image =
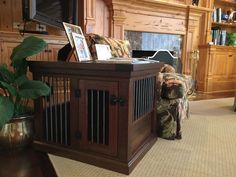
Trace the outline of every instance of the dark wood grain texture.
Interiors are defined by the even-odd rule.
[[[0,176],[3,177],[57,177],[56,173],[49,159],[47,153],[43,152],[36,151],[31,148],[28,148],[23,150],[9,151],[5,151],[1,150],[0,153],[0,167],[1,165],[0,172]]]
[[[35,148],[58,155],[74,159],[119,172],[129,174],[146,153],[152,146],[157,139],[156,134],[156,116],[155,111],[157,96],[156,92],[157,78],[159,72],[163,64],[154,62],[144,62],[118,61],[98,62],[83,62],[79,63],[57,62],[30,62],[30,69],[33,73],[35,79],[44,80],[49,84],[52,89],[51,95],[46,99],[41,99],[36,102],[36,136],[37,138],[34,144]],[[68,79],[69,86],[62,85],[64,79]],[[64,102],[57,101],[63,98]]]

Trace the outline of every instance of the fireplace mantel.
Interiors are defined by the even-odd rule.
[[[85,32],[91,32],[120,39],[124,39],[124,31],[136,31],[175,34],[183,35],[183,49],[182,54],[183,72],[187,74],[191,73],[190,62],[190,52],[198,49],[198,45],[205,44],[209,39],[205,36],[211,36],[206,34],[210,33],[210,26],[208,20],[211,10],[213,9],[207,8],[207,4],[203,7],[192,6],[190,0],[170,0],[167,2],[164,0],[87,0],[85,4],[86,9],[85,16]]]

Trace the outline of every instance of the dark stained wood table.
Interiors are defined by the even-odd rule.
[[[43,152],[36,151],[32,148],[30,147],[24,150],[12,151],[0,151],[0,177],[57,177],[56,173],[51,163],[47,154]]]
[[[30,61],[30,69],[33,73],[33,78],[47,83],[51,88],[51,94],[46,98],[41,98],[35,101],[35,138],[34,145],[35,149],[76,160],[125,174],[129,174],[157,140],[156,131],[157,124],[156,117],[156,107],[159,88],[158,76],[159,72],[163,66],[163,63],[147,60],[129,60],[118,59],[114,60],[103,61],[69,62],[60,62]]]

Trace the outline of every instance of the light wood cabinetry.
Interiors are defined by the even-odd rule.
[[[236,90],[236,49],[235,47],[223,46],[216,46],[212,45],[210,46],[200,46],[200,56],[198,64],[197,77],[197,90],[201,92],[210,93],[214,94],[215,93],[222,93],[233,94]]]
[[[236,10],[236,2],[233,0],[214,0],[213,3],[214,3],[214,7],[212,16],[211,20],[212,24],[212,40],[215,44],[220,45],[226,45],[220,43],[219,40],[222,36],[223,31],[225,31],[228,33],[236,32],[236,24],[233,19],[228,18],[228,19],[223,16],[227,15],[230,16],[230,13]],[[218,42],[216,42],[216,40],[218,37]]]
[[[236,92],[236,48],[232,46],[220,45],[222,43],[216,42],[212,35],[213,34],[213,30],[210,37],[213,43],[218,45],[200,45],[200,54],[197,71],[197,91],[206,93],[215,94],[220,93],[218,94],[226,93],[224,94],[234,95],[234,92]],[[236,32],[236,23],[229,22],[221,19],[215,18],[215,20],[213,16],[210,16],[209,19],[212,29],[219,31],[213,35],[220,34],[224,29],[228,33]],[[226,14],[230,10],[236,10],[236,2],[227,0],[211,0],[212,4],[212,8],[217,9],[221,9],[222,14]]]
[[[67,38],[63,36],[45,35],[33,35],[35,36],[43,39],[47,42],[47,46],[46,49],[42,52],[34,56],[30,57],[30,60],[45,61],[56,61],[57,59],[58,52],[64,45],[68,43],[68,42]],[[32,34],[28,34],[23,37],[21,36],[17,33],[1,33],[0,31],[0,46],[1,52],[0,59],[0,63],[5,63],[9,66],[11,62],[10,59],[10,58],[13,48],[20,44],[23,40],[23,39]]]

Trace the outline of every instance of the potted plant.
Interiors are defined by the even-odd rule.
[[[47,96],[50,92],[50,88],[44,83],[40,81],[32,80],[27,79],[27,70],[28,68],[27,57],[31,56],[40,52],[46,48],[46,42],[42,39],[31,36],[24,39],[24,41],[13,49],[11,56],[11,67],[8,67],[4,64],[0,64],[0,148],[6,148],[23,147],[31,142],[32,138],[33,132],[32,114],[29,114],[29,107],[27,104],[30,100],[35,99],[41,96]]]

